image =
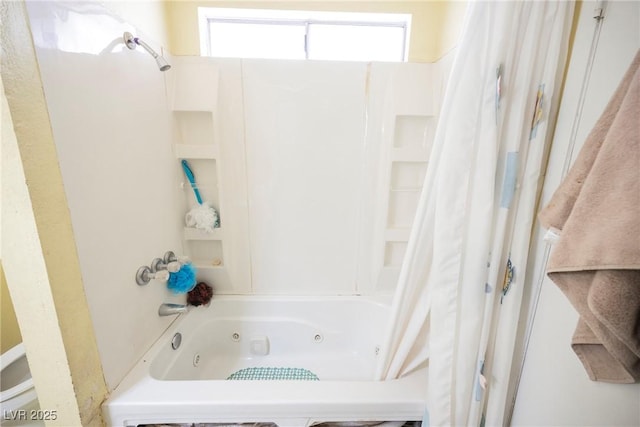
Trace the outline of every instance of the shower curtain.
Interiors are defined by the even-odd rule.
[[[392,318],[381,353],[377,374],[380,379],[396,378],[428,365],[427,405],[424,425],[502,425],[531,233],[545,153],[549,142],[558,101],[573,13],[573,3],[564,1],[474,2],[469,4],[463,32],[446,90],[429,166],[392,306]]]

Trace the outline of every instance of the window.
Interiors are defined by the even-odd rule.
[[[202,56],[260,58],[338,60],[373,61],[388,61],[399,62],[407,60],[411,15],[399,14],[299,11],[248,9],[206,8],[198,7]]]

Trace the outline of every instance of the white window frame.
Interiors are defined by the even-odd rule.
[[[309,57],[307,38],[309,25],[318,24],[334,25],[396,27],[404,28],[402,61],[408,61],[409,44],[411,25],[411,14],[389,13],[332,12],[316,11],[257,9],[256,9],[198,7],[198,18],[200,41],[200,56],[212,56],[210,43],[211,39],[209,22],[214,22],[271,24],[276,25],[302,25],[306,27],[305,44],[305,58]]]

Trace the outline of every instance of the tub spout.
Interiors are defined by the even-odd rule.
[[[158,310],[158,316],[167,316],[185,313],[188,311],[188,306],[186,305],[171,303],[162,303]]]

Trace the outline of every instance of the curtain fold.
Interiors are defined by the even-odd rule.
[[[527,2],[472,2],[468,7],[463,34],[458,47],[445,95],[430,161],[393,302],[390,326],[387,332],[377,373],[380,379],[397,378],[426,365],[429,369],[427,408],[430,425],[479,425],[484,416],[487,425],[502,424],[530,237],[543,160],[559,95],[573,11],[573,3],[563,1]]]

